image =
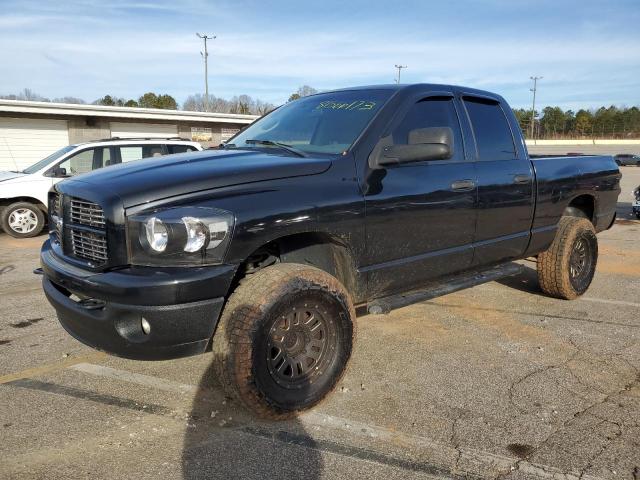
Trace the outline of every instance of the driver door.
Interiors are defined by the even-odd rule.
[[[454,135],[452,158],[444,160],[420,161],[381,168],[370,172],[365,195],[366,221],[366,266],[360,269],[368,274],[368,297],[378,297],[415,287],[432,279],[469,268],[473,258],[473,241],[476,221],[477,183],[475,161],[466,159],[457,108],[452,94],[445,93],[421,98],[411,106],[404,115],[391,122],[390,135],[383,138],[395,144],[408,144],[411,131],[432,127],[450,127]]]

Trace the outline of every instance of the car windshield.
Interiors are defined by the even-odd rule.
[[[65,154],[74,149],[76,147],[73,145],[69,145],[55,152],[34,164],[29,167],[24,169],[21,173],[31,174],[35,173],[43,168],[47,166],[53,161]]]
[[[306,154],[340,154],[350,147],[370,121],[392,94],[392,90],[354,90],[320,94],[302,98],[286,104],[256,122],[230,140],[226,147],[249,148],[276,148],[293,153],[297,151]]]

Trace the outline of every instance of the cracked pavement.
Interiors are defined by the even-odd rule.
[[[640,182],[640,169],[625,168],[618,225],[599,236],[601,255],[594,283],[585,297],[572,302],[550,299],[539,292],[533,263],[525,261],[523,274],[396,310],[387,315],[359,317],[356,348],[346,377],[334,394],[313,411],[289,422],[259,422],[220,394],[207,355],[166,362],[136,362],[103,355],[81,345],[62,330],[41,292],[38,278],[31,274],[42,238],[18,242],[0,233],[0,478],[268,478],[350,478],[617,479],[640,480],[640,223],[628,217],[629,191]]]

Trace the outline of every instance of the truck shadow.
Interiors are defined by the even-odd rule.
[[[216,356],[228,353],[206,353],[211,362],[200,379],[187,422],[182,453],[182,473],[185,480],[208,478],[241,479],[289,478],[302,478],[313,480],[319,478],[323,470],[323,463],[318,444],[305,430],[298,418],[278,422],[258,419],[236,401],[226,397],[215,372],[214,363],[222,360]],[[216,331],[216,335],[233,335],[232,329]],[[242,312],[256,307],[240,305],[235,311]],[[310,384],[301,386],[302,393],[309,391]]]
[[[295,419],[284,422],[262,421],[254,418],[239,405],[224,396],[215,375],[213,367],[209,366],[199,383],[188,420],[182,451],[182,471],[184,480],[208,478],[241,479],[292,478],[319,479],[323,470],[323,462],[315,440],[306,432],[300,421]]]
[[[524,265],[521,273],[517,275],[506,277],[496,280],[496,282],[502,285],[518,290],[531,294],[535,294],[543,296],[546,296],[539,285],[536,269]]]

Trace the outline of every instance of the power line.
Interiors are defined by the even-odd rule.
[[[205,111],[208,111],[209,96],[208,85],[208,57],[207,40],[211,40],[216,39],[215,35],[211,36],[207,36],[206,34],[202,35],[199,33],[195,33],[198,37],[204,40],[204,52],[200,52],[204,60],[205,70]]]
[[[534,139],[535,114],[535,106],[537,87],[537,81],[543,78],[542,76],[538,77],[539,76],[534,76],[529,78],[534,81],[534,84],[532,89],[529,90],[533,92],[533,101],[531,119],[531,139]]]
[[[407,66],[405,65],[400,65],[396,64],[395,67],[396,68],[398,69],[398,73],[396,81],[397,84],[400,84],[401,71],[403,68],[407,68]]]

